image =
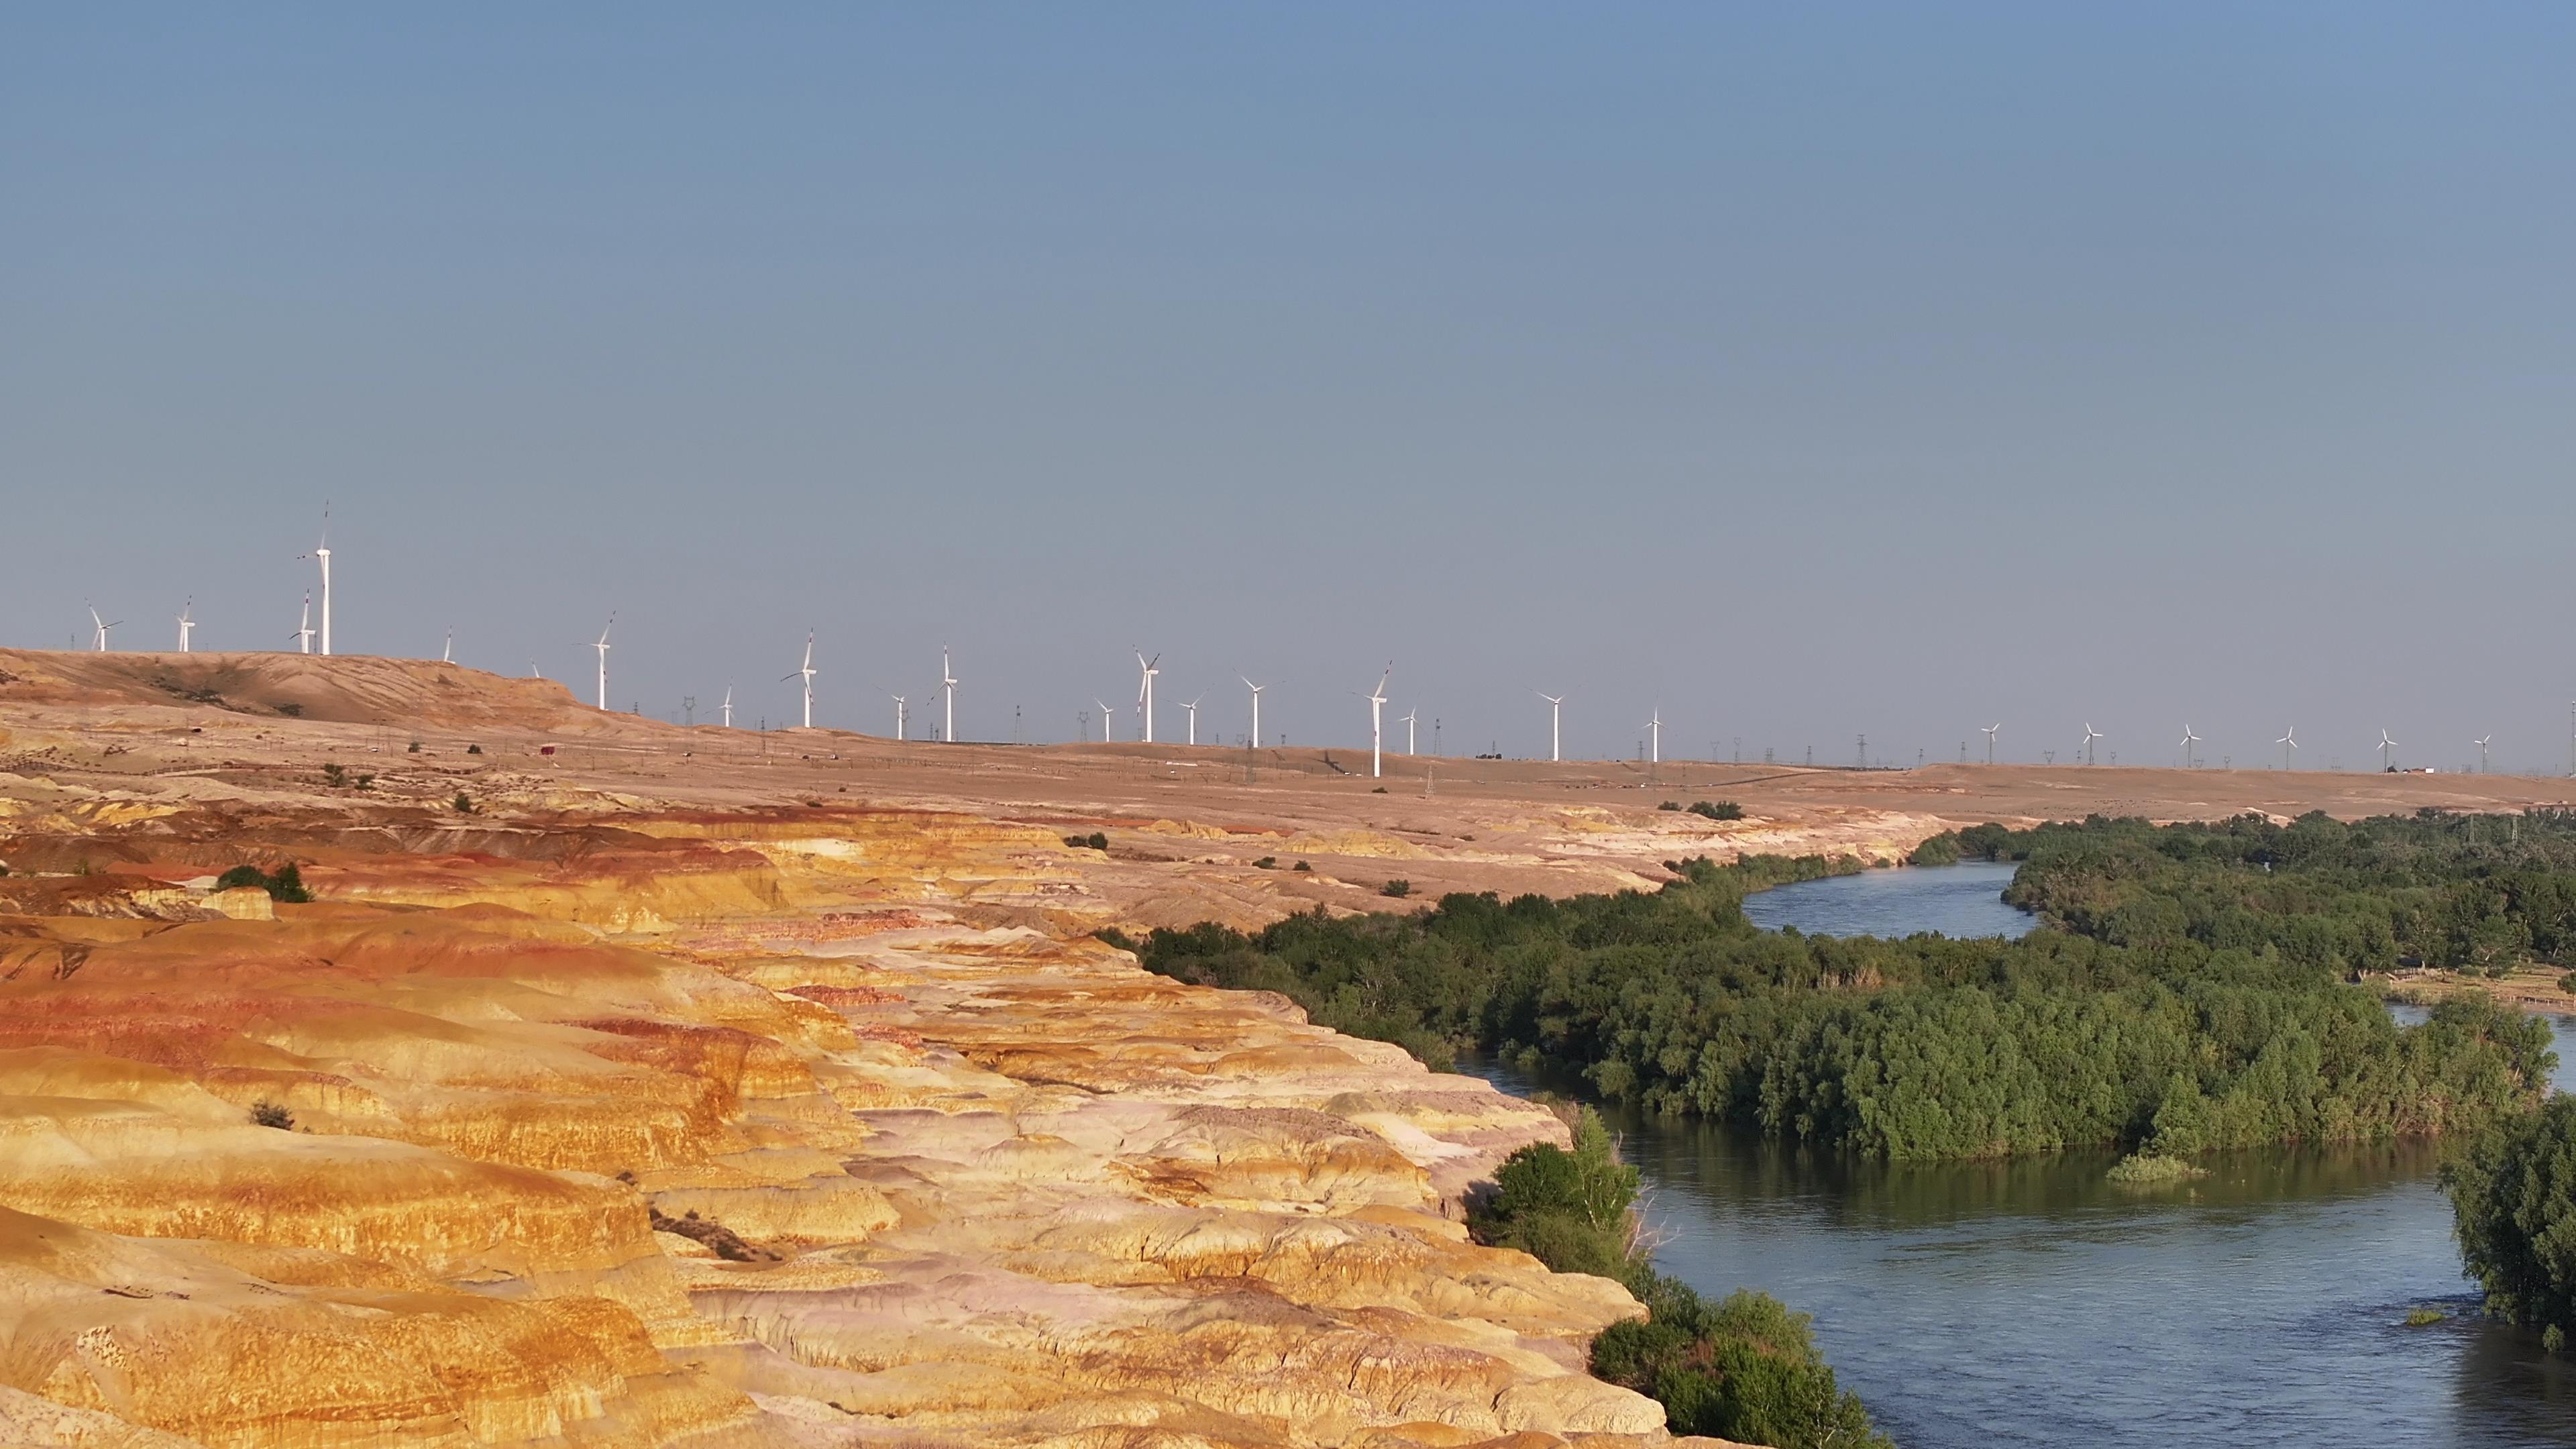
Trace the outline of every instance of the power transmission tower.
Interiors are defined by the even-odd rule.
[[[1857,737],[1857,755],[1858,767],[1865,770],[1868,765],[1866,734],[1862,734]]]
[[[693,726],[694,722],[694,716],[695,696],[684,696],[684,723]]]

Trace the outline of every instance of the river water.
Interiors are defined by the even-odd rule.
[[[2430,1144],[2275,1151],[2205,1159],[2210,1177],[2164,1188],[2123,1188],[2105,1180],[2112,1153],[2077,1153],[1999,1164],[1867,1164],[1780,1147],[1704,1124],[1613,1112],[1627,1156],[1643,1169],[1659,1267],[1711,1295],[1756,1286],[1815,1316],[1818,1341],[1843,1382],[1908,1449],[1981,1449],[1985,1446],[2576,1446],[2576,1363],[2542,1354],[2534,1338],[2475,1317],[2476,1290],[2462,1275]],[[1747,899],[1757,923],[1821,934],[2018,934],[2030,920],[1996,900],[2011,867],[1983,865],[1881,871],[1790,886]],[[2402,1324],[2413,1306],[2440,1307],[2454,1317],[2427,1328]],[[2576,1063],[2561,1062],[2560,1088],[2576,1087]],[[1490,1069],[1507,1090],[1537,1085]]]

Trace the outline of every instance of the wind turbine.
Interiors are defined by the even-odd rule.
[[[1113,742],[1114,730],[1113,720],[1114,709],[1095,696],[1095,704],[1102,712],[1104,743]]]
[[[1145,743],[1153,743],[1153,684],[1158,672],[1159,653],[1150,661],[1138,650],[1136,656],[1141,672],[1138,706],[1141,723],[1141,740]]]
[[[191,652],[191,636],[195,622],[192,618],[193,601],[191,597],[183,606],[183,612],[175,618],[179,628],[180,652],[185,653]]]
[[[452,625],[447,628],[442,653],[442,663],[452,663],[453,628]]]
[[[319,653],[325,656],[332,655],[330,550],[327,541],[329,504],[327,500],[323,512],[321,539],[315,550],[301,557],[314,558],[319,562],[321,585],[321,624],[319,636]],[[603,693],[602,708],[606,708]]]
[[[1662,727],[1659,706],[1652,713],[1647,723],[1650,731],[1650,763],[1660,764],[1660,731]]]
[[[1387,700],[1383,693],[1384,687],[1391,675],[1391,661],[1377,685],[1368,696],[1371,707],[1372,729],[1372,779],[1382,776],[1382,709]]]
[[[721,707],[723,727],[731,729],[731,716],[733,688],[729,682]]]
[[[2382,738],[2380,744],[2383,755],[2383,772],[2393,772],[2393,750],[2397,744],[2384,728],[2380,731]]]
[[[2095,763],[2094,741],[2107,737],[2094,730],[2088,721],[2084,726],[2084,734],[2083,745],[2088,766]]]
[[[2285,728],[2285,735],[2274,741],[2283,747],[2283,768],[2285,772],[2293,768],[2293,754],[2299,747],[2294,737],[2295,726]]]
[[[944,732],[942,738],[944,742],[955,742],[953,701],[955,685],[960,681],[954,676],[950,663],[950,653],[947,646],[943,645]]]
[[[1533,691],[1551,704],[1551,762],[1561,761],[1561,707],[1564,696],[1548,696],[1542,691]]]
[[[1410,710],[1407,715],[1401,718],[1401,722],[1406,723],[1408,728],[1407,747],[1406,753],[1409,757],[1416,754],[1415,742],[1418,707]]]
[[[313,652],[314,631],[311,627],[311,616],[312,596],[309,590],[305,593],[299,627],[292,636],[298,640],[300,652],[308,655]],[[532,675],[536,672],[532,663]]]
[[[1204,697],[1203,695],[1186,703],[1182,706],[1187,713],[1188,723],[1188,743],[1194,747],[1196,743],[1196,710]]]
[[[805,650],[804,661],[800,669],[782,677],[782,682],[801,678],[803,693],[803,726],[811,729],[812,682],[817,672],[811,663],[815,634],[810,630]]]
[[[597,652],[597,672],[598,708],[605,712],[608,708],[606,701],[606,672],[605,663],[608,650],[612,647],[608,642],[609,631],[613,629],[614,615],[613,610],[600,637],[593,646]],[[327,625],[327,603],[325,617]]]
[[[1239,674],[1239,678],[1247,685],[1251,695],[1251,742],[1253,747],[1258,748],[1262,737],[1260,730],[1260,714],[1261,694],[1266,686],[1254,683],[1246,677]]]
[[[2202,737],[2197,736],[2186,723],[2185,734],[2181,742],[2184,752],[2184,768],[2189,769],[2193,764],[2193,753],[2191,747],[2194,743],[2200,742]]]
[[[95,628],[94,645],[96,652],[109,652],[108,631],[124,621],[104,621],[92,605],[89,610],[92,614]]]
[[[1987,735],[1986,763],[1991,766],[1994,762],[1994,754],[1997,737],[2002,726],[1998,723],[1987,727],[1981,727],[1981,732]]]
[[[904,742],[906,738],[908,701],[906,697],[889,691],[889,696],[897,706],[896,718],[897,724],[897,742]]]
[[[2474,741],[2480,750],[2479,773],[2483,775],[2488,772],[2488,750],[2492,737],[2491,733]]]

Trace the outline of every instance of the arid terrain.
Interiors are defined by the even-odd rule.
[[[1450,890],[1571,892],[1653,885],[1674,858],[1759,851],[1894,859],[1950,825],[2119,812],[2165,818],[2576,804],[2567,782],[2515,778],[1949,767],[1890,773],[1397,758],[1373,781],[1363,751],[903,745],[839,732],[690,729],[582,708],[559,686],[423,662],[285,655],[0,654],[0,1369],[0,1446],[1410,1446],[1664,1443],[1659,1406],[1582,1373],[1587,1338],[1638,1307],[1620,1287],[1467,1241],[1459,1197],[1515,1147],[1566,1133],[1547,1111],[1309,1024],[1284,1000],[1173,984],[1090,938],[1094,930],[1416,905]],[[313,901],[214,886],[227,868],[293,863]],[[1741,822],[1655,808],[1701,798],[1741,802]]]

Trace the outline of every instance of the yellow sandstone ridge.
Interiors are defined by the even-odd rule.
[[[1518,1145],[1565,1136],[1547,1111],[1309,1023],[1284,999],[1176,984],[1081,936],[1053,909],[1068,851],[1048,830],[921,811],[689,812],[497,822],[369,822],[271,807],[258,818],[49,809],[9,819],[0,858],[112,864],[8,877],[0,929],[0,1446],[247,1446],[1205,1446],[1209,1449],[1666,1444],[1660,1406],[1582,1371],[1589,1337],[1640,1308],[1618,1285],[1468,1242],[1457,1199]],[[239,859],[297,859],[314,904],[203,888]]]

